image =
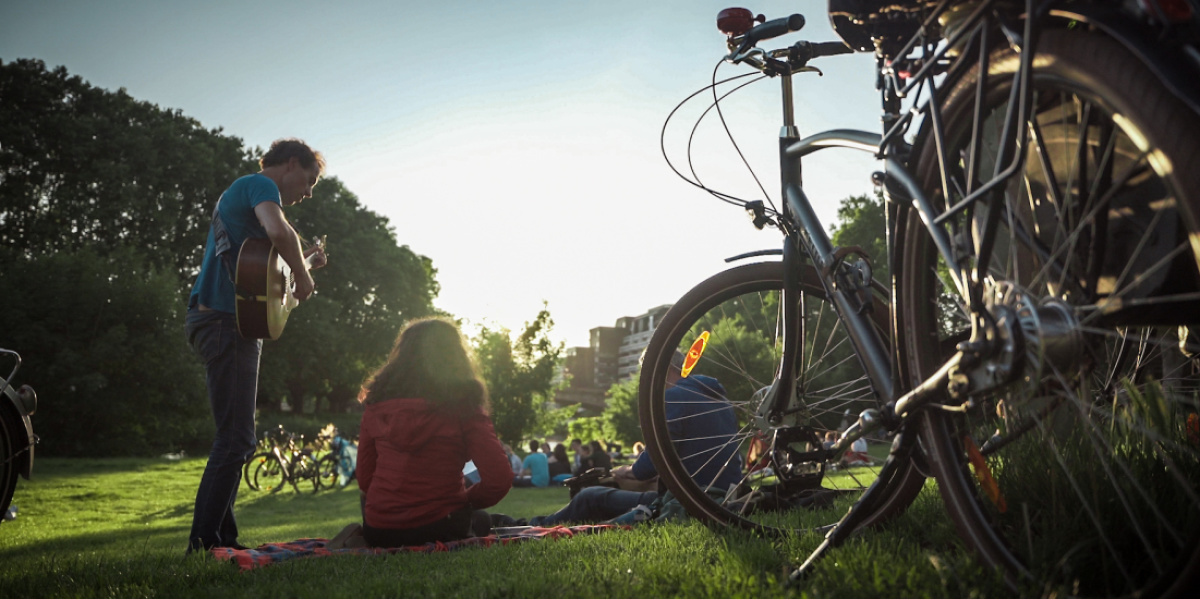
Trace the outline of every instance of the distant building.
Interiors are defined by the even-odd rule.
[[[558,379],[560,381],[568,377],[571,385],[556,392],[554,402],[561,405],[579,404],[582,411],[588,414],[598,414],[605,406],[605,389],[599,388],[595,383],[595,353],[592,347],[575,347],[566,349],[566,355]]]
[[[561,405],[579,404],[584,412],[597,415],[605,406],[605,393],[613,384],[637,376],[641,354],[670,305],[663,305],[652,309],[640,316],[618,318],[614,327],[597,327],[590,330],[588,347],[568,348],[558,380],[570,377],[570,385],[556,393],[554,402]]]
[[[652,309],[645,314],[635,317],[623,317],[617,321],[618,328],[623,328],[628,332],[621,341],[619,348],[617,370],[617,380],[622,381],[636,376],[640,368],[641,355],[646,347],[663,316],[670,309],[671,305],[663,305]]]
[[[593,353],[594,367],[593,384],[599,388],[607,389],[618,380],[618,368],[621,345],[628,332],[625,328],[618,327],[597,327],[590,330],[590,348]]]

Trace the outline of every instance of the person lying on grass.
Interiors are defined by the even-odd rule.
[[[742,475],[741,457],[737,453],[737,444],[734,440],[738,427],[733,407],[728,402],[724,388],[717,379],[703,375],[681,376],[683,354],[676,352],[672,359],[666,381],[666,414],[672,437],[686,469],[701,486],[725,490],[739,483]],[[585,523],[603,522],[620,516],[640,506],[650,506],[658,497],[658,492],[645,489],[646,483],[657,478],[657,473],[648,453],[644,451],[632,465],[619,467],[611,471],[621,489],[599,486],[584,488],[563,508],[553,514],[531,518],[528,523],[533,526],[553,526],[564,522]]]
[[[365,381],[360,399],[365,406],[360,432],[357,476],[362,496],[363,523],[348,526],[326,546],[332,548],[361,546],[396,547],[490,535],[490,517],[482,508],[492,507],[506,496],[512,485],[512,468],[490,420],[488,394],[459,330],[444,319],[421,319],[408,324],[400,334],[386,364]],[[462,467],[469,459],[476,465],[481,480],[468,488],[464,487]]]

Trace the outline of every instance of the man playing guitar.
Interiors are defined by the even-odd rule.
[[[188,341],[205,362],[208,393],[217,432],[196,496],[192,528],[189,535],[188,552],[221,547],[244,548],[237,542],[238,532],[233,510],[243,464],[252,454],[256,445],[254,414],[262,340],[239,336],[236,318],[235,266],[238,250],[246,238],[267,238],[295,275],[295,298],[304,301],[315,291],[310,271],[327,263],[321,247],[303,251],[296,232],[283,216],[282,207],[297,204],[309,197],[326,165],[323,156],[298,139],[277,139],[260,161],[261,172],[237,178],[221,196],[213,213],[202,266],[189,298],[186,326]]]

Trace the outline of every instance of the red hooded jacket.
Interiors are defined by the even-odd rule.
[[[479,410],[460,418],[438,413],[425,399],[392,399],[366,405],[361,424],[356,475],[360,489],[366,496],[364,515],[367,524],[374,528],[409,529],[432,523],[467,505],[477,509],[491,507],[503,499],[511,487],[513,477],[509,462],[488,416]],[[481,477],[480,482],[466,489],[463,483],[463,465],[472,459]]]

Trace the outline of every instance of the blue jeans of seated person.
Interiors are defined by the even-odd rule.
[[[554,526],[564,522],[585,523],[601,522],[619,516],[640,505],[650,505],[658,496],[656,492],[635,492],[600,486],[583,488],[566,506],[553,514],[533,517],[529,521],[530,526]]]
[[[193,309],[187,313],[185,330],[189,343],[205,363],[208,395],[216,427],[215,439],[197,492],[188,550],[208,549],[215,546],[232,546],[237,543],[238,531],[233,509],[244,463],[254,452],[256,445],[254,413],[262,340],[244,338],[238,333],[235,315],[217,311],[200,311]]]

